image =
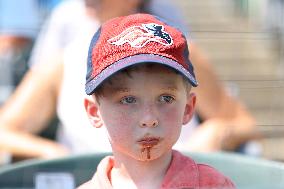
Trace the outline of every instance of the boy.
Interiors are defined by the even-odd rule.
[[[166,24],[152,15],[142,14],[137,14],[113,19],[104,24],[94,36],[90,45],[88,57],[88,69],[86,79],[86,92],[91,97],[85,99],[85,107],[91,123],[96,127],[104,126],[107,130],[109,140],[112,146],[113,156],[104,158],[100,163],[93,179],[80,187],[80,189],[97,188],[144,188],[148,189],[155,188],[235,188],[230,180],[214,169],[206,165],[197,164],[191,159],[172,149],[180,134],[182,125],[190,121],[194,110],[196,98],[195,94],[190,93],[191,86],[197,87],[197,83],[191,63],[188,58],[189,53],[185,38],[179,30]]]

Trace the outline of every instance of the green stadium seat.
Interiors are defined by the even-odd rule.
[[[225,153],[184,153],[191,157],[199,163],[203,163],[211,165],[232,179],[236,185],[238,189],[284,189],[284,165],[283,163],[245,156],[237,154]],[[90,179],[96,170],[97,165],[102,158],[109,154],[104,153],[102,154],[91,154],[66,157],[66,158],[50,160],[30,160],[17,163],[2,167],[0,167],[0,189],[30,189],[35,188],[35,176],[40,173],[67,173],[73,177],[75,185],[77,186]]]

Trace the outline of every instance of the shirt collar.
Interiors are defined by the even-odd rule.
[[[173,155],[172,160],[166,174],[162,183],[162,189],[186,189],[184,188],[191,189],[195,189],[199,188],[199,179],[198,181],[199,175],[198,168],[195,162],[191,159],[186,156],[182,155],[180,152],[173,150]],[[114,165],[114,160],[112,156],[107,156],[102,160],[98,166],[97,171],[92,180],[93,186],[97,186],[98,188],[111,189],[113,188],[110,182],[109,175],[111,170]]]

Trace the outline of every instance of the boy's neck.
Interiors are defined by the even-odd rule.
[[[160,188],[164,177],[170,164],[172,157],[172,151],[170,151],[166,154],[157,159],[150,161],[142,161],[136,160],[126,155],[122,154],[114,154],[115,158],[115,164],[110,174],[112,184],[114,188],[124,186],[126,186],[122,188]]]

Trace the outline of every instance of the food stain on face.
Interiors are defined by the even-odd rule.
[[[147,156],[147,159],[150,160],[151,158],[151,154],[150,153],[151,147],[147,146],[143,146],[141,150],[142,155],[142,157],[146,149]]]
[[[152,148],[148,147],[147,150],[147,159],[151,159],[150,150]]]
[[[153,146],[157,145],[160,141],[161,139],[158,137],[153,137],[145,136],[136,142],[142,147],[141,150],[141,154],[143,158],[144,155],[146,151],[146,156],[147,160],[150,160],[151,158],[151,150]]]

